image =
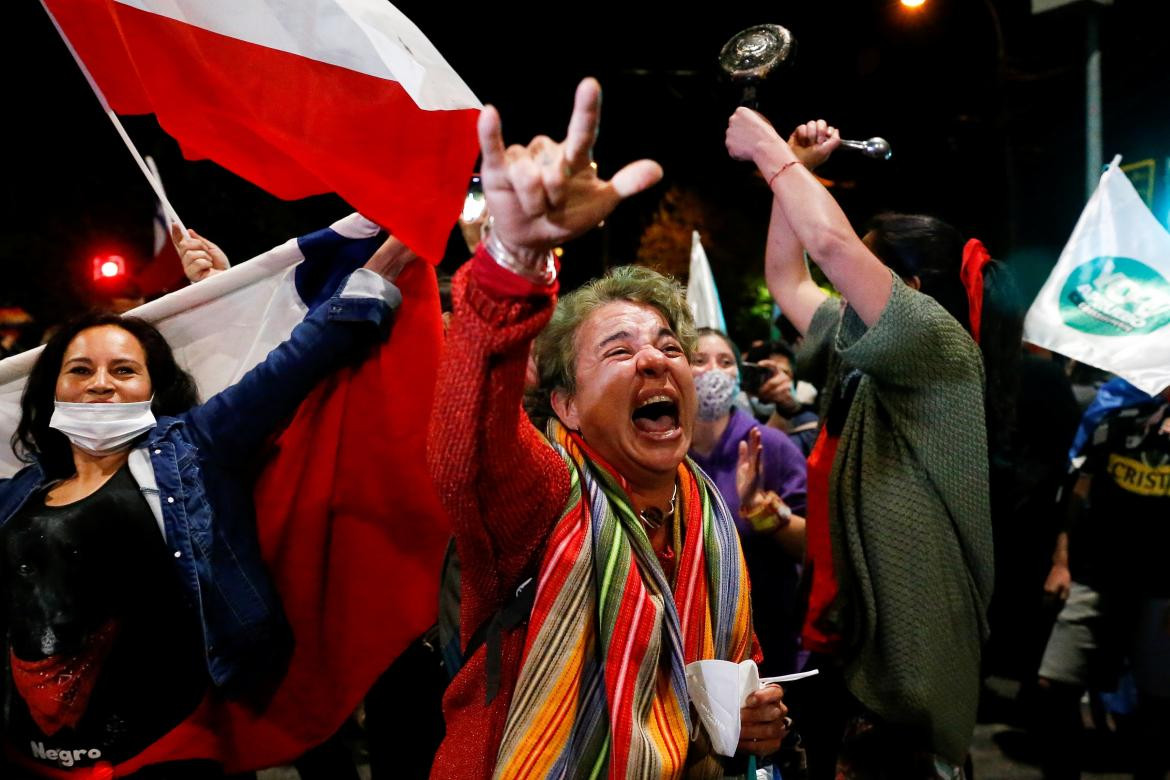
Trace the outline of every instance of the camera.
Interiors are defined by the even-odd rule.
[[[745,362],[740,365],[740,380],[741,388],[746,392],[753,395],[758,394],[760,387],[769,379],[775,375],[775,369],[755,363]]]

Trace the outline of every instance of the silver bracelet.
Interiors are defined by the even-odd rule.
[[[483,242],[487,252],[498,265],[523,277],[535,283],[547,286],[551,284],[556,278],[555,254],[549,250],[546,257],[543,268],[534,268],[521,261],[507,249],[495,234],[493,228],[494,218],[490,216],[485,226]]]

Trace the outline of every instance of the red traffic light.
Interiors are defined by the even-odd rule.
[[[115,254],[95,256],[92,261],[93,267],[93,277],[95,281],[101,281],[115,279],[126,276],[126,264],[123,256]]]

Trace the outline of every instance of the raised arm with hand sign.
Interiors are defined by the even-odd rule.
[[[481,112],[478,127],[483,159],[481,174],[488,211],[493,217],[493,229],[500,242],[521,261],[536,267],[552,247],[583,234],[600,223],[623,199],[651,187],[662,178],[662,168],[652,160],[641,160],[628,164],[605,182],[590,163],[600,121],[601,90],[597,80],[587,77],[578,87],[565,141],[558,143],[545,136],[537,136],[526,146],[504,146],[499,112],[490,104]]]
[[[481,175],[492,230],[452,281],[454,317],[444,345],[427,446],[428,464],[454,530],[460,565],[459,637],[486,635],[484,642],[456,643],[466,656],[445,695],[446,736],[433,764],[431,778],[512,778],[540,774],[717,778],[727,774],[719,756],[689,728],[685,663],[712,658],[738,663],[756,656],[746,568],[731,512],[687,457],[698,406],[688,353],[697,339],[681,285],[647,268],[619,267],[560,299],[549,250],[597,226],[623,199],[655,184],[663,174],[658,164],[647,159],[628,164],[607,182],[590,165],[600,117],[600,88],[593,78],[581,82],[564,141],[538,137],[526,146],[505,147],[498,112],[487,106],[480,117]],[[763,754],[776,749],[786,730],[779,689],[759,692],[741,714],[745,727],[741,752]],[[539,409],[544,435],[524,415],[521,404],[530,353],[536,357],[536,390],[549,408]],[[628,683],[616,697],[604,683],[606,671],[621,668]],[[571,657],[579,662],[546,666],[542,659]],[[562,725],[549,732],[548,713],[559,713]],[[676,625],[700,627],[694,632],[668,630]],[[634,627],[622,616],[644,615]]]

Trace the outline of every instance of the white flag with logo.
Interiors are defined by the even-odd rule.
[[[693,231],[689,276],[686,295],[687,302],[693,314],[696,326],[714,328],[726,333],[727,330],[716,285],[698,231]]]
[[[1024,340],[1118,375],[1152,395],[1170,384],[1170,234],[1159,224],[1119,166],[1120,156],[1113,159],[1083,212],[1056,265],[1026,316]]]

